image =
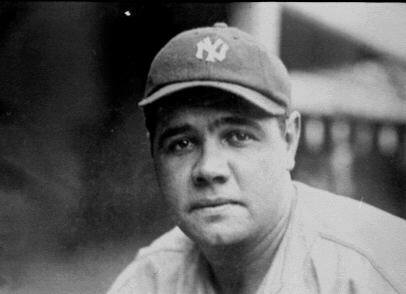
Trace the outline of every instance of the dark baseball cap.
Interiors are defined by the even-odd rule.
[[[242,98],[271,114],[280,115],[289,112],[291,105],[291,88],[289,75],[285,67],[278,57],[267,52],[264,46],[254,39],[254,37],[234,27],[229,27],[223,23],[217,23],[212,27],[206,27],[189,30],[181,33],[170,40],[158,53],[152,62],[148,75],[144,97],[138,105],[142,107],[150,106],[166,97],[172,100],[177,92],[197,87],[208,87],[226,91]]]

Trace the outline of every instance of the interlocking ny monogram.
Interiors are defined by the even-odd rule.
[[[202,40],[197,44],[198,49],[197,47],[196,57],[200,59],[203,59],[203,51],[207,51],[207,56],[205,60],[208,61],[212,62],[221,61],[225,59],[227,50],[229,49],[229,47],[223,40],[219,39],[217,39],[213,44],[208,36],[206,38]]]

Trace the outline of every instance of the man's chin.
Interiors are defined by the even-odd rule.
[[[250,230],[244,230],[239,226],[225,223],[212,223],[201,226],[195,226],[187,228],[182,228],[187,235],[194,241],[200,245],[205,246],[211,247],[226,246],[236,244],[243,242],[250,237]]]

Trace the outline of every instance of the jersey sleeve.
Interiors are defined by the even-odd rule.
[[[143,257],[138,254],[132,263],[128,265],[126,269],[120,274],[107,293],[108,294],[151,294],[156,293],[157,275],[157,271],[153,263],[147,258]]]

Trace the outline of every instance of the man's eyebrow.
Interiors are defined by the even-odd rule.
[[[244,126],[248,126],[252,127],[256,129],[261,129],[261,128],[260,124],[255,121],[255,120],[240,116],[228,116],[226,117],[222,117],[212,123],[209,128],[211,130],[222,125],[233,125]]]
[[[160,148],[163,144],[166,139],[179,134],[190,131],[192,128],[191,126],[187,124],[182,124],[184,125],[181,125],[165,128],[158,138],[158,148]]]

